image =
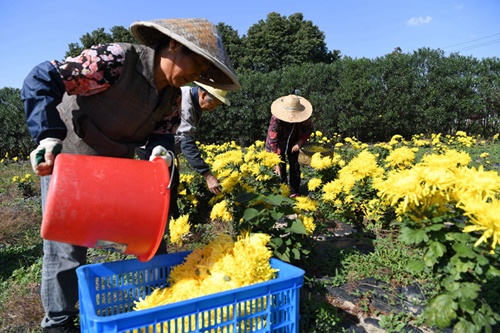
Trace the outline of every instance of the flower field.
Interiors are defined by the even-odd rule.
[[[490,142],[498,142],[498,135],[489,140],[469,136],[463,132],[458,132],[453,136],[434,135],[425,141],[422,136],[414,136],[410,142],[397,135],[389,142],[370,145],[359,142],[354,138],[327,138],[317,131],[306,149],[309,155],[303,169],[303,179],[307,196],[288,199],[289,190],[272,171],[279,159],[263,150],[263,141],[244,149],[231,142],[223,146],[203,146],[204,154],[214,173],[221,181],[222,193],[209,199],[206,205],[211,208],[208,221],[220,220],[230,224],[234,233],[238,234],[245,230],[264,232],[271,235],[270,245],[276,257],[300,265],[311,256],[317,236],[324,232],[326,221],[339,221],[353,225],[360,232],[370,232],[374,235],[389,231],[395,234],[400,244],[420,249],[423,257],[409,263],[406,268],[408,272],[415,274],[425,273],[433,276],[438,286],[428,303],[422,318],[427,325],[440,328],[453,327],[458,332],[473,332],[490,331],[500,319],[497,303],[492,305],[485,301],[483,286],[500,277],[500,266],[498,262],[500,235],[500,182],[498,158],[485,150]],[[170,223],[172,242],[182,242],[182,236],[197,221],[189,218],[199,203],[199,193],[205,191],[202,184],[185,175],[182,177],[181,196],[183,210],[182,223]]]
[[[169,222],[169,246],[171,251],[200,248],[224,232],[236,238],[249,232],[260,232],[268,235],[268,246],[274,256],[304,269],[307,273],[301,299],[301,332],[344,332],[341,322],[345,316],[336,308],[334,299],[327,295],[327,288],[373,276],[395,287],[417,282],[426,290],[422,313],[415,315],[407,313],[373,313],[369,303],[370,295],[364,295],[363,302],[356,305],[362,314],[378,316],[382,329],[396,333],[402,324],[410,321],[419,326],[437,330],[449,328],[456,332],[496,332],[500,326],[500,264],[498,259],[500,252],[500,144],[498,135],[488,139],[470,136],[463,132],[447,135],[435,134],[428,138],[418,134],[408,141],[397,135],[388,142],[370,144],[359,142],[356,138],[326,137],[317,131],[301,152],[303,196],[290,198],[288,188],[272,170],[280,162],[278,157],[265,151],[263,142],[259,141],[244,149],[232,141],[223,145],[201,145],[203,156],[221,183],[222,193],[214,195],[209,192],[203,178],[192,171],[181,157],[179,200],[180,218]],[[2,187],[1,216],[4,222],[0,231],[2,260],[0,304],[0,330],[23,327],[22,331],[36,332],[41,312],[37,291],[41,266],[41,240],[39,236],[40,207],[38,179],[32,175],[28,162],[6,156],[0,162]],[[323,246],[328,238],[333,246],[338,239],[332,236],[332,225],[341,223],[352,226],[357,232],[350,236],[357,244],[369,242],[372,250],[367,251],[360,246],[346,250]],[[124,259],[119,255],[90,250],[90,262]],[[12,312],[20,314],[16,317],[9,316]]]

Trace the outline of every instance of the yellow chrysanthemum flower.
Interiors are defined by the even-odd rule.
[[[480,154],[480,158],[486,158],[490,157],[490,154],[487,152]]]
[[[388,144],[392,146],[393,146],[397,144],[398,144],[403,141],[403,137],[401,135],[397,134],[395,135],[391,138],[391,139]]]
[[[315,229],[316,229],[316,225],[314,222],[314,218],[309,216],[303,215],[301,215],[300,218],[306,230],[308,236],[312,235]]]
[[[333,202],[342,191],[343,186],[342,185],[341,181],[338,179],[335,180],[327,183],[323,186],[322,191],[324,192],[323,196],[323,200],[327,203],[329,202]]]
[[[189,218],[189,214],[185,214],[176,219],[172,219],[169,223],[170,239],[171,242],[175,244],[182,245],[183,240],[183,236],[189,233],[190,229]]]
[[[265,141],[260,140],[256,140],[258,141],[255,141],[254,146],[255,144],[255,147],[259,149],[264,147],[265,145]]]
[[[281,195],[285,197],[289,197],[291,192],[290,188],[287,184],[281,183],[280,184],[280,191]]]
[[[222,153],[218,155],[216,161],[215,159],[212,165],[212,170],[218,171],[221,170],[229,165],[233,165],[238,166],[243,162],[243,157],[241,149],[237,149],[239,150],[232,150]]]
[[[322,183],[322,180],[319,178],[311,178],[308,182],[308,190],[310,191],[314,191],[320,187]]]
[[[465,152],[459,152],[453,149],[449,149],[443,154],[432,154],[426,155],[422,157],[421,164],[427,166],[431,166],[445,168],[454,168],[458,166],[465,166],[469,164],[472,158]]]
[[[194,175],[192,174],[187,174],[181,173],[180,176],[180,180],[179,178],[180,183],[186,183],[188,184],[192,182],[194,178]]]
[[[211,219],[214,220],[219,218],[224,221],[229,222],[233,220],[233,216],[228,210],[228,203],[226,200],[222,200],[222,201],[214,205],[213,205],[210,216]]]
[[[235,186],[238,185],[242,177],[240,173],[237,171],[233,171],[229,176],[223,179],[220,183],[221,188],[224,193],[228,193],[232,192]]]
[[[258,162],[268,168],[272,168],[278,165],[282,162],[280,157],[279,155],[272,152],[264,151],[260,151],[260,152],[256,154],[256,158],[260,161]]]
[[[461,206],[465,211],[464,215],[468,217],[472,224],[464,228],[464,232],[482,232],[482,236],[476,241],[475,246],[477,246],[484,242],[487,242],[491,237],[491,248],[494,250],[500,241],[500,201],[496,200],[489,202],[469,200],[471,201],[463,202]]]
[[[408,147],[404,146],[394,150],[389,154],[385,160],[390,167],[397,168],[403,169],[413,164],[415,157],[415,153]]]
[[[454,184],[457,200],[459,202],[464,200],[464,198],[471,197],[483,201],[488,201],[495,200],[500,193],[500,176],[498,172],[491,170],[486,172],[481,165],[478,169],[472,168],[457,168],[455,171]]]
[[[340,170],[339,174],[339,178],[352,177],[356,180],[360,180],[364,179],[368,177],[377,177],[383,175],[385,171],[377,165],[376,156],[368,151],[364,150],[359,153],[358,156],[354,157],[344,168]]]
[[[332,158],[329,156],[322,157],[321,153],[316,153],[312,155],[310,163],[310,166],[315,169],[320,170],[328,169],[332,164]]]
[[[295,198],[295,208],[300,211],[304,210],[307,211],[313,211],[317,210],[318,202],[306,196],[298,196],[296,197]]]

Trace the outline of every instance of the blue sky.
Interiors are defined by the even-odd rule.
[[[0,89],[4,87],[21,88],[24,78],[34,66],[43,61],[63,58],[69,44],[79,42],[81,36],[98,28],[104,28],[108,32],[112,26],[129,27],[134,21],[161,18],[172,18],[203,17],[215,23],[223,22],[237,30],[240,36],[245,35],[251,26],[261,20],[265,20],[268,13],[275,12],[285,16],[299,12],[324,32],[328,50],[340,50],[342,55],[354,58],[374,58],[386,55],[399,46],[404,53],[410,53],[422,47],[439,48],[447,53],[458,52],[462,55],[473,56],[479,59],[487,57],[500,57],[500,0],[294,0],[207,1],[191,0],[174,1],[170,0],[90,0],[84,1],[60,0],[1,0],[0,5]]]

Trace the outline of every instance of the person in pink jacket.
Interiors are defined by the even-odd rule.
[[[311,103],[303,97],[292,94],[290,95],[281,97],[274,101],[271,106],[271,117],[265,145],[266,150],[280,155],[282,162],[274,171],[280,176],[283,183],[287,183],[290,187],[291,191],[291,197],[301,195],[300,190],[301,174],[300,165],[298,160],[300,149],[309,139],[313,131],[313,126],[310,118],[313,110]],[[287,161],[289,166],[289,181],[287,175]]]

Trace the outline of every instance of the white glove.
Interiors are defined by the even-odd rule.
[[[155,160],[154,159],[158,156],[165,160],[165,161],[169,167],[171,166],[173,159],[174,154],[173,152],[168,150],[164,147],[160,145],[158,145],[153,148],[149,161]]]
[[[37,148],[30,153],[30,159],[32,166],[33,170],[36,171],[36,167],[43,162],[46,162],[48,166],[52,166],[54,163],[55,156],[62,151],[62,140],[55,138],[46,138],[41,140]]]

